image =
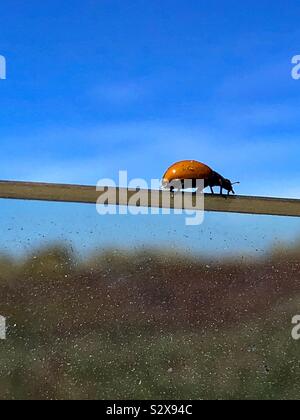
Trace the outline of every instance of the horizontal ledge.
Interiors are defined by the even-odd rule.
[[[0,198],[6,199],[48,201],[59,202],[96,204],[99,197],[105,192],[97,191],[96,187],[79,185],[55,184],[26,182],[0,181]],[[205,194],[204,207],[205,211],[237,213],[282,216],[300,217],[300,199],[295,199],[275,198],[248,196],[225,196]],[[196,206],[196,197],[189,193],[185,193],[191,205],[184,205],[178,201],[178,197],[166,191],[146,190],[141,190],[142,203],[147,203],[147,207],[194,210],[203,210],[200,205]],[[107,188],[109,199],[109,204],[116,205],[130,205],[130,201],[137,192],[135,189],[115,188]]]

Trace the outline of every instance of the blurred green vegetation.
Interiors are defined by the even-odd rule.
[[[134,253],[112,250],[82,260],[70,250],[58,245],[38,250],[21,260],[4,255],[0,256],[0,314],[7,317],[9,327],[7,340],[0,342],[0,399],[298,399],[300,394],[300,343],[291,339],[292,317],[300,312],[300,243],[289,247],[276,248],[261,259],[227,260],[206,260],[195,257],[189,259],[178,254],[168,254],[153,250]]]

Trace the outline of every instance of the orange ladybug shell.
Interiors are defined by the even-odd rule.
[[[163,183],[166,184],[171,182],[175,180],[202,179],[208,179],[212,175],[213,171],[210,167],[200,162],[192,160],[187,160],[185,161],[177,162],[170,167],[166,172],[163,177]]]

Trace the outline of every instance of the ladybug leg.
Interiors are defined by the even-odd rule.
[[[214,194],[214,191],[212,186],[210,186],[211,194]]]
[[[224,188],[220,187],[220,195],[223,195],[223,189]]]

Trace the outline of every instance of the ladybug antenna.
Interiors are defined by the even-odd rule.
[[[232,185],[240,184],[239,180],[238,182],[233,182]]]

